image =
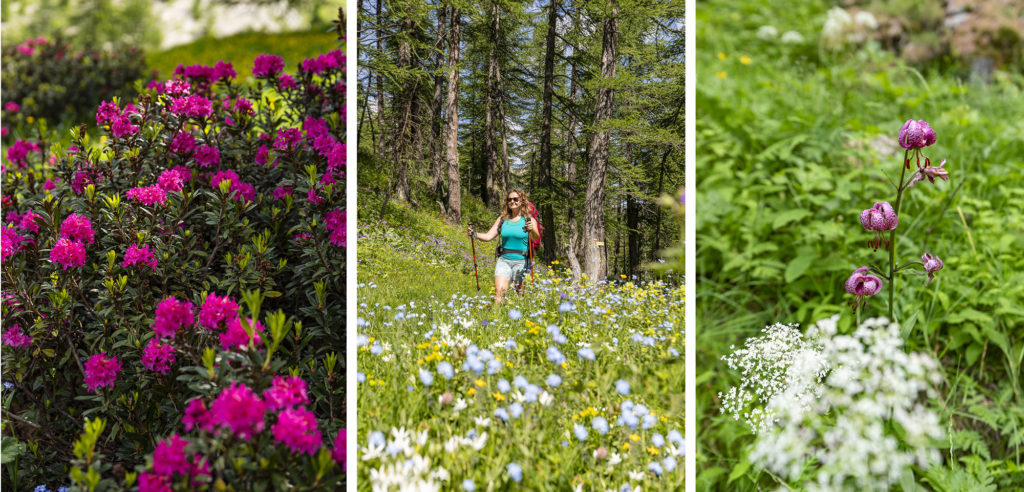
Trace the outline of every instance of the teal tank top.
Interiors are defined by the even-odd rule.
[[[500,230],[502,249],[527,251],[527,245],[528,233],[523,230],[525,223],[524,218],[520,217],[514,220],[504,220]],[[520,260],[525,259],[525,255],[521,254],[502,254],[502,257],[512,260]]]

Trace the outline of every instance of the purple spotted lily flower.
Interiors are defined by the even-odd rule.
[[[938,257],[934,256],[929,253],[925,253],[922,257],[922,264],[926,273],[927,273],[929,278],[925,285],[928,285],[933,279],[934,273],[944,268],[944,262]]]
[[[905,149],[912,149],[921,148],[932,145],[936,142],[936,136],[935,132],[925,120],[908,120],[901,128],[899,132],[899,145]]]
[[[888,249],[888,241],[884,239],[883,231],[887,231],[895,229],[898,225],[898,218],[891,205],[886,201],[874,203],[873,207],[862,211],[860,215],[860,220],[863,227],[868,230],[876,231],[876,236],[871,244],[875,250],[884,242]]]
[[[845,284],[846,291],[858,297],[852,305],[855,312],[862,302],[866,305],[867,297],[876,295],[882,289],[882,281],[879,277],[867,273],[869,268],[865,266],[855,270],[848,279]]]
[[[942,168],[946,162],[946,159],[943,159],[939,166],[933,166],[927,165],[928,163],[926,158],[926,166],[917,171],[907,186],[908,188],[913,186],[917,182],[926,178],[933,184],[936,177],[948,181],[949,178],[947,169]]]

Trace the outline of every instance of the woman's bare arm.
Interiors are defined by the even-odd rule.
[[[488,242],[494,239],[499,233],[498,229],[501,222],[501,217],[499,216],[488,232],[484,233],[477,233],[476,238],[482,241]]]

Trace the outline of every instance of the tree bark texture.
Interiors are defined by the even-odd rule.
[[[549,8],[548,24],[544,62],[544,86],[542,100],[542,112],[540,146],[540,159],[538,172],[539,186],[543,192],[537,195],[541,198],[539,207],[540,221],[546,229],[542,237],[543,246],[542,257],[545,263],[549,263],[554,260],[557,251],[555,222],[552,201],[558,194],[553,188],[551,165],[552,157],[551,146],[552,100],[554,89],[554,66],[557,14],[558,7],[555,0],[551,0]]]
[[[584,271],[590,283],[607,279],[607,261],[605,252],[604,209],[604,189],[609,155],[610,137],[610,130],[601,128],[606,121],[612,117],[614,93],[610,87],[602,87],[598,90],[595,107],[594,127],[595,131],[588,150],[587,183],[584,207],[583,228],[585,245],[584,250]],[[616,76],[617,45],[618,39],[618,7],[611,1],[611,12],[603,22],[601,69],[603,79],[610,79]]]
[[[451,12],[450,29],[448,42],[449,46],[447,61],[448,76],[446,105],[448,116],[446,154],[448,185],[448,219],[450,223],[457,224],[461,222],[461,188],[459,172],[458,135],[458,96],[459,74],[458,68],[460,37],[460,10],[453,6]]]

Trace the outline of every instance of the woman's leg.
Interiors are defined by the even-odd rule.
[[[495,277],[495,303],[502,303],[504,299],[504,292],[508,289],[510,281],[510,277],[504,276],[499,275]]]

